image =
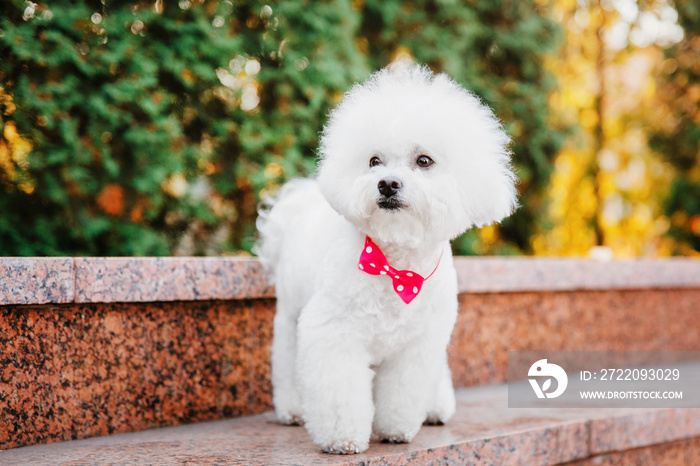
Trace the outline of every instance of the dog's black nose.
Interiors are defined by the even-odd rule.
[[[397,178],[391,177],[386,177],[379,181],[378,185],[378,189],[381,194],[388,198],[396,194],[400,190],[402,186],[401,182]]]

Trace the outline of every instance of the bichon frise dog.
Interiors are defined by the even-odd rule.
[[[413,66],[402,70],[382,70],[352,88],[333,111],[321,137],[321,163],[315,180],[293,180],[284,186],[269,210],[262,211],[258,224],[261,239],[257,251],[263,264],[271,271],[276,284],[277,301],[272,352],[273,397],[276,413],[282,424],[304,424],[315,444],[328,453],[358,453],[367,449],[372,431],[384,442],[411,442],[423,423],[445,423],[455,412],[455,397],[445,351],[457,316],[457,281],[449,241],[471,227],[497,222],[510,214],[516,206],[515,177],[510,165],[509,139],[490,109],[444,74],[433,75],[426,67]]]

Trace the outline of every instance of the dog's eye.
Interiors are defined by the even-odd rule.
[[[422,168],[427,168],[431,166],[434,162],[429,156],[425,155],[421,155],[417,158],[416,163],[417,165]]]
[[[370,160],[369,164],[370,168],[381,164],[382,163],[380,158],[376,156],[373,156]]]

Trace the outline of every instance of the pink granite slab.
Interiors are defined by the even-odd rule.
[[[82,302],[137,302],[199,300],[218,300],[274,297],[274,288],[265,275],[257,259],[238,257],[214,258],[0,258],[0,305]],[[565,258],[473,258],[457,257],[455,263],[458,275],[460,293],[492,293],[496,292],[682,288],[700,288],[700,260],[685,258],[599,262],[590,260]]]
[[[0,449],[129,431],[208,419],[262,412],[271,407],[270,352],[275,299],[228,300],[139,303],[89,303],[85,304],[0,306]],[[504,382],[507,376],[508,351],[548,349],[552,350],[685,351],[700,350],[700,315],[697,311],[700,289],[628,290],[554,292],[471,293],[460,294],[460,310],[448,352],[455,386],[469,386]]]
[[[600,454],[589,458],[571,463],[570,466],[633,466],[644,465],[663,466],[696,465],[700,464],[700,436],[687,439],[641,447],[633,449]]]
[[[700,409],[692,408],[678,408],[674,409],[661,409],[639,412],[621,413],[617,415],[599,419],[591,425],[591,454],[598,454],[618,450],[625,450],[642,447],[646,445],[673,441],[678,439],[677,432],[697,432],[700,428],[700,416],[688,416],[688,412],[700,413]],[[655,426],[651,430],[649,426]]]
[[[72,302],[74,297],[73,258],[22,258],[6,257],[0,259],[0,305],[15,304],[22,304],[65,303]]]
[[[700,314],[697,307],[700,302],[700,289],[645,289],[641,290],[598,290],[559,292],[468,293],[459,295],[460,310],[448,350],[455,385],[464,386],[504,382],[507,378],[508,351],[521,351],[545,349],[554,351],[700,351]]]
[[[274,289],[265,278],[263,270],[258,261],[252,258],[150,258],[75,258],[76,282],[75,302],[141,302],[164,301],[214,300],[221,300],[274,297]]]
[[[700,260],[688,258],[622,260],[602,261],[568,258],[517,257],[483,257],[477,258],[457,257],[455,261],[460,292],[484,293],[488,292],[539,291],[545,290],[555,291],[611,289],[680,288],[700,288]]]
[[[142,430],[148,428],[258,413],[270,408],[269,349],[273,301],[269,299],[254,300],[89,304],[0,307],[0,450],[20,446]]]
[[[444,426],[424,426],[411,444],[380,444],[374,439],[368,451],[359,455],[341,456],[323,454],[314,446],[303,428],[283,426],[276,423],[271,413],[232,420],[212,422],[33,447],[0,452],[0,461],[3,465],[74,464],[203,464],[277,465],[300,464],[308,465],[483,464],[520,464],[547,465],[587,459],[608,452],[618,454],[630,448],[626,432],[630,429],[635,438],[634,446],[640,447],[700,437],[700,409],[667,410],[663,409],[507,409],[507,390],[505,386],[489,386],[457,391],[458,407],[456,416]]]

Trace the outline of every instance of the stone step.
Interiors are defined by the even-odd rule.
[[[0,450],[255,414],[271,409],[269,355],[275,302],[273,288],[265,281],[258,261],[246,258],[0,258]],[[448,353],[456,387],[503,383],[507,378],[507,351],[543,350],[700,351],[700,261],[688,259],[641,260],[602,262],[576,259],[526,258],[456,258],[460,291],[460,312]]]
[[[603,408],[595,409],[551,408],[545,409],[507,408],[507,386],[499,385],[457,390],[458,409],[455,417],[444,426],[424,426],[411,444],[383,444],[373,440],[367,453],[346,456],[324,454],[314,447],[303,427],[284,426],[277,423],[272,412],[253,416],[44,445],[27,447],[0,452],[0,464],[5,465],[166,464],[309,465],[319,464],[340,465],[509,464],[550,465],[574,462],[579,465],[646,464],[663,465],[700,464],[700,408]]]

